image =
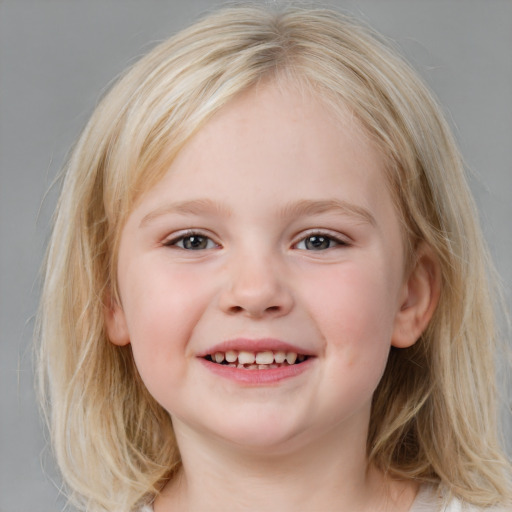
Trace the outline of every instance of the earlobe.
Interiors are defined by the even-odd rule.
[[[124,312],[121,306],[114,300],[109,298],[106,302],[107,305],[104,306],[104,316],[107,334],[110,341],[114,344],[120,346],[124,346],[130,343],[129,335]]]
[[[392,345],[398,348],[404,348],[412,346],[419,338],[427,326],[433,315],[439,300],[441,287],[441,276],[439,263],[432,250],[425,244],[421,244],[417,251],[416,263],[404,285],[403,299],[396,316],[392,340]]]

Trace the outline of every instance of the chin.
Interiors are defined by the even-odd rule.
[[[301,433],[304,429],[290,421],[285,421],[282,415],[276,416],[257,413],[250,415],[244,415],[244,417],[234,418],[227,425],[224,420],[221,424],[211,425],[210,432],[217,438],[225,443],[233,446],[244,451],[254,452],[261,456],[263,449],[265,454],[271,453],[274,454],[285,452],[291,449],[296,445],[299,438],[302,438]]]

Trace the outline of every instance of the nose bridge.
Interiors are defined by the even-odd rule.
[[[280,255],[275,251],[260,249],[252,247],[232,255],[226,269],[226,279],[221,295],[221,306],[227,313],[243,313],[255,317],[270,315],[277,316],[285,314],[291,309],[293,302],[292,294],[286,279]]]

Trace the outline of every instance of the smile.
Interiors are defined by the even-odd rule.
[[[282,381],[289,380],[302,374],[312,367],[317,359],[316,355],[297,346],[273,338],[259,339],[246,339],[238,338],[221,343],[202,353],[197,354],[198,359],[208,371],[216,376],[233,381],[244,386],[254,387],[276,385]]]
[[[207,370],[216,376],[233,381],[238,384],[251,387],[256,386],[276,385],[281,382],[298,376],[314,366],[318,355],[301,345],[296,345],[274,338],[261,338],[257,339],[243,338],[234,338],[210,347],[203,352],[196,354],[198,361],[202,363]]]
[[[309,356],[291,351],[273,351],[269,350],[257,352],[229,350],[225,352],[218,351],[213,354],[209,354],[205,356],[206,360],[217,364],[234,368],[250,370],[267,370],[297,365],[307,360]]]

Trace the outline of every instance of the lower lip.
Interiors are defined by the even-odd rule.
[[[301,363],[277,368],[265,369],[261,370],[257,369],[244,369],[234,368],[229,366],[211,362],[203,358],[199,358],[203,365],[210,371],[216,375],[236,382],[242,384],[254,386],[274,384],[297,376],[308,370],[311,366],[315,358],[311,357]]]

